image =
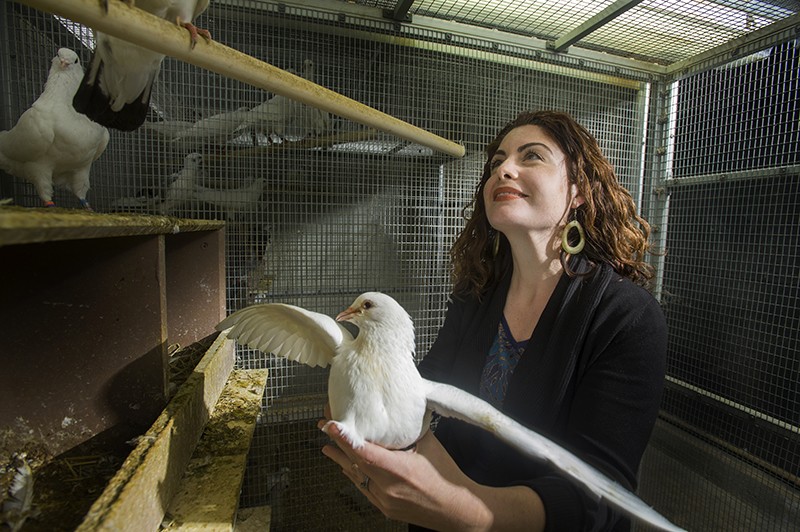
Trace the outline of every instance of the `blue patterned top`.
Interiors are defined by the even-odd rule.
[[[497,408],[501,407],[505,398],[508,382],[529,340],[517,342],[511,334],[505,316],[501,316],[497,334],[488,354],[481,378],[479,392],[479,396]]]

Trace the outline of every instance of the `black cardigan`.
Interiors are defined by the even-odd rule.
[[[503,411],[516,420],[553,439],[631,490],[636,490],[638,466],[655,423],[663,386],[666,349],[666,322],[659,304],[645,289],[620,276],[608,265],[600,265],[590,277],[562,278],[508,384]],[[493,486],[528,485],[541,496],[546,510],[546,529],[556,531],[587,530],[628,530],[630,521],[546,465],[527,458],[488,433],[460,421],[441,418],[435,434],[464,472],[477,482]],[[425,378],[451,384],[477,395],[481,374],[504,307],[510,280],[509,274],[481,299],[450,299],[445,322],[427,356],[418,367]]]

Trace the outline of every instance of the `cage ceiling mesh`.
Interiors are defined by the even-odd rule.
[[[800,2],[789,0],[718,0],[714,1],[692,0],[601,0],[597,1],[569,0],[554,2],[543,0],[474,0],[466,2],[453,0],[417,0],[410,2],[395,0],[355,0],[359,4],[396,12],[399,6],[410,3],[407,13],[463,23],[553,41],[587,28],[592,29],[573,45],[665,65],[694,56],[797,14],[800,7]]]

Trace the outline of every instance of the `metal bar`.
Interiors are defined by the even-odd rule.
[[[790,166],[763,168],[731,172],[701,175],[689,177],[675,178],[670,178],[665,181],[665,186],[668,190],[672,190],[689,186],[693,186],[710,183],[729,182],[735,181],[759,179],[768,179],[790,175],[800,175],[800,165],[792,165]]]
[[[186,30],[170,22],[122,2],[108,2],[108,13],[97,0],[17,0],[34,8],[68,18],[97,30],[152,50],[283,96],[431,148],[455,157],[462,157],[465,152],[464,146],[448,140],[264,62],[214,41],[209,42],[199,38],[196,47],[191,48]]]
[[[753,417],[795,434],[800,434],[800,427],[774,417],[755,409],[728,399],[720,395],[694,385],[682,380],[667,375],[665,378],[667,381],[703,396],[711,399]]]
[[[675,121],[674,104],[677,100],[677,84],[667,84],[659,81],[652,86],[651,111],[648,120],[650,132],[649,141],[654,148],[649,150],[647,164],[650,168],[648,220],[652,230],[651,236],[655,252],[650,259],[655,271],[653,294],[657,300],[662,301],[665,266],[665,256],[669,219],[670,199],[663,184],[669,175],[671,164],[671,140]]]
[[[635,6],[639,4],[643,0],[618,0],[595,15],[573,30],[555,40],[547,43],[547,48],[558,52],[563,52],[573,44]]]

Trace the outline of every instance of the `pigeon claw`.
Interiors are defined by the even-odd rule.
[[[340,437],[354,449],[359,449],[365,446],[365,440],[354,430],[347,425],[338,421],[330,420],[322,427],[322,431],[329,435],[330,433],[331,426],[336,427]]]
[[[199,28],[190,22],[185,22],[178,18],[177,20],[177,24],[187,29],[190,35],[190,43],[191,49],[195,48],[198,39],[198,35],[203,37],[209,43],[212,39],[211,35],[209,31],[205,29]]]

